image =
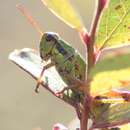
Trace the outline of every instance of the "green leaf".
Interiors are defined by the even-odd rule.
[[[96,38],[96,46],[99,48],[110,47],[122,45],[126,44],[130,44],[130,1],[128,0],[110,0],[108,7],[104,10],[101,18],[100,21],[99,27],[97,31]]]
[[[104,59],[97,63],[93,69],[92,75],[93,79],[93,81],[91,83],[91,87],[90,92],[92,96],[102,95],[110,91],[114,88],[124,86],[121,81],[130,81],[130,62],[129,57],[130,59],[130,54],[126,54],[128,55],[121,55],[110,58],[108,58]]]
[[[65,22],[67,24],[73,28],[80,29],[82,29],[83,25],[78,15],[73,8],[69,1],[70,0],[42,0],[42,1],[51,11],[53,13],[59,18]]]
[[[92,127],[95,128],[101,128],[112,127],[121,125],[126,124],[130,122],[130,103],[124,103],[122,104],[114,104],[112,105],[102,113],[96,118],[95,119],[94,123]]]
[[[29,73],[31,76],[37,80],[38,80],[39,77],[43,68],[43,65],[48,64],[45,62],[44,61],[42,65],[41,63],[42,63],[41,59],[39,55],[35,50],[27,48],[25,48],[21,50],[16,50],[11,53],[10,52],[9,59],[25,71]],[[52,67],[48,69],[44,72],[44,74],[42,78],[43,83],[41,85],[55,96],[57,96],[54,94],[60,91],[65,87],[66,87],[66,84],[65,84],[56,70],[55,67]],[[71,91],[68,92],[64,92],[63,97],[57,97],[63,100],[69,104],[75,107],[76,97],[74,97],[75,93]]]

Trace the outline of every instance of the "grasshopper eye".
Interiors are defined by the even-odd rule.
[[[46,37],[46,41],[50,41],[54,39],[54,38],[51,34],[47,34]]]

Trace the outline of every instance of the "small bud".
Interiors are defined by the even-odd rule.
[[[110,0],[99,0],[99,4],[100,10],[101,11],[105,8],[103,7],[107,7],[106,6],[109,1]]]
[[[58,123],[54,125],[52,130],[68,130],[68,128],[63,125],[59,123]]]
[[[84,28],[80,31],[80,35],[82,40],[85,44],[85,45],[89,45],[88,44],[90,40],[89,34],[88,33],[86,29]]]

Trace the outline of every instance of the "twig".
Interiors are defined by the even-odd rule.
[[[87,47],[87,52],[88,64],[87,75],[89,75],[89,73],[95,62],[94,59],[95,61],[94,52],[94,48],[95,38],[97,27],[99,22],[99,18],[100,18],[103,7],[101,7],[100,2],[100,0],[98,0],[98,5],[95,16],[94,15],[94,19],[90,30],[90,39],[89,43]]]

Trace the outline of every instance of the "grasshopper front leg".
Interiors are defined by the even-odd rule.
[[[35,92],[38,93],[38,90],[40,85],[43,81],[42,82],[42,77],[44,73],[44,71],[48,69],[53,66],[54,66],[54,63],[52,62],[44,66],[43,67],[43,68],[41,72],[40,76],[37,81],[37,86],[36,84]]]

